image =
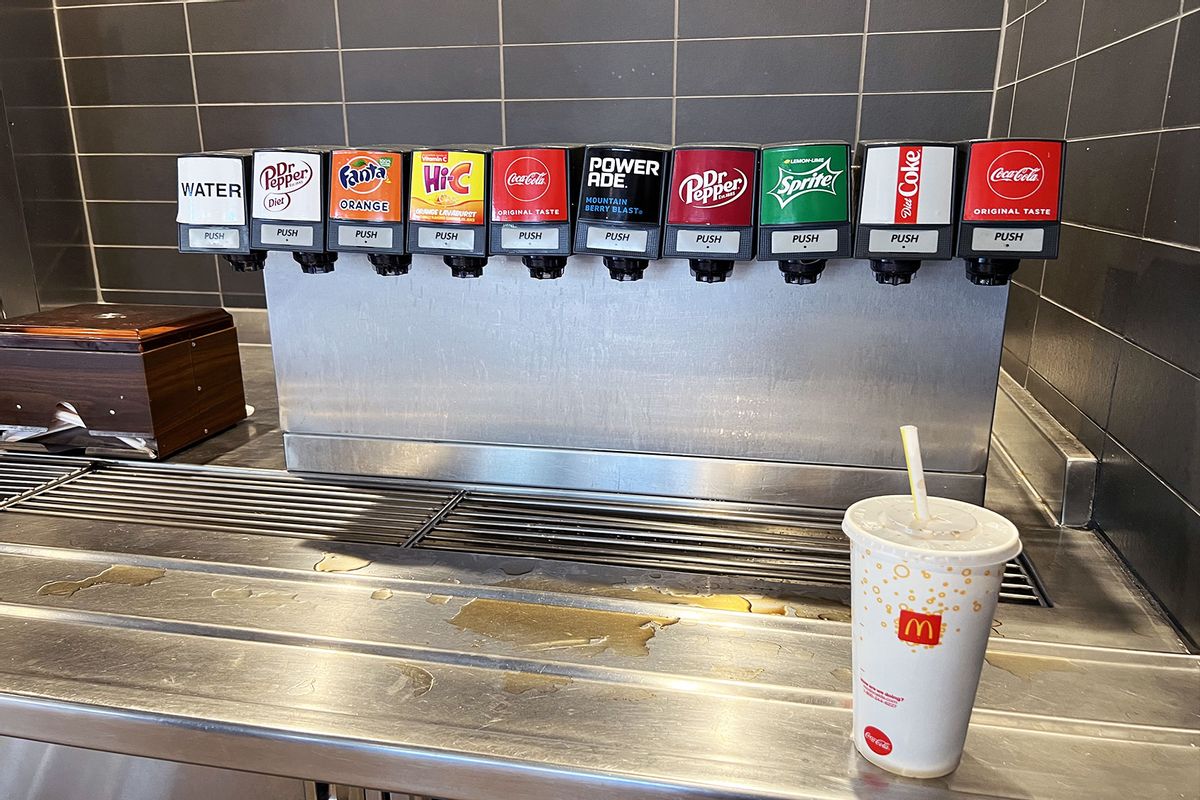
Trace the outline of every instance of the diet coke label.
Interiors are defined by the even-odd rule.
[[[318,222],[322,220],[321,156],[316,153],[273,151],[256,151],[254,155],[252,215],[255,219],[293,220]]]
[[[1059,220],[1060,182],[1064,145],[1061,141],[1015,140],[970,143],[963,220],[968,221],[987,221],[1050,222]]]
[[[873,146],[865,150],[859,224],[874,226],[945,225],[950,224],[954,198],[955,148],[949,145],[915,145]]]
[[[680,148],[675,151],[672,172],[672,188],[668,206],[667,223],[689,225],[701,224],[737,227],[748,227],[753,224],[754,196],[752,178],[756,173],[757,151],[738,148]]]
[[[498,150],[493,152],[492,191],[492,211],[491,218],[493,222],[550,222],[561,223],[569,221],[568,190],[568,150],[556,148],[528,148],[524,149]]]

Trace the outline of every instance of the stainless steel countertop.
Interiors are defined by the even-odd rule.
[[[124,524],[0,512],[0,734],[168,759],[466,800],[581,797],[941,798],[956,797],[1194,797],[1200,789],[1200,668],[1092,533],[1052,527],[1012,473],[995,463],[989,482],[989,505],[1014,519],[1056,605],[1049,609],[1004,604],[999,612],[962,767],[948,778],[923,782],[889,776],[855,755],[850,738],[850,628],[836,595],[750,580],[680,575],[643,570]],[[247,385],[257,413],[239,427],[182,454],[182,462],[279,467],[279,434],[271,419],[269,349],[247,348]],[[780,598],[788,616],[731,610],[746,595]],[[315,571],[328,552],[369,563],[349,571]],[[82,580],[119,567],[85,589],[55,582]]]

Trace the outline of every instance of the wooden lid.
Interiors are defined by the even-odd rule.
[[[49,310],[7,320],[0,320],[0,347],[119,351],[143,351],[231,327],[233,318],[223,309],[173,306],[105,304],[82,304]]]

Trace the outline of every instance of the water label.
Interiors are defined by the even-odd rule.
[[[239,226],[246,224],[247,198],[243,159],[235,157],[185,156],[177,159],[177,222],[185,224],[211,225],[218,224]]]

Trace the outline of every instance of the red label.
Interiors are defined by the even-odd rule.
[[[939,644],[942,630],[942,619],[940,614],[925,614],[902,609],[899,616],[897,632],[898,638],[904,641],[920,645],[935,646]]]
[[[667,217],[668,224],[695,224],[746,227],[753,225],[754,196],[753,181],[756,171],[757,153],[748,149],[675,149]]]
[[[996,221],[1041,222],[1058,220],[1060,204],[1060,178],[1065,144],[1060,141],[1004,140],[972,143],[970,147],[963,217],[967,221]]]
[[[877,728],[872,726],[866,726],[863,732],[864,738],[869,748],[875,753],[882,756],[886,756],[892,754],[893,746],[891,740],[886,734]]]
[[[894,222],[912,224],[917,220],[923,152],[922,147],[899,147],[899,153],[896,186]]]
[[[492,222],[569,222],[567,150],[554,148],[531,148],[493,151],[492,194]]]

